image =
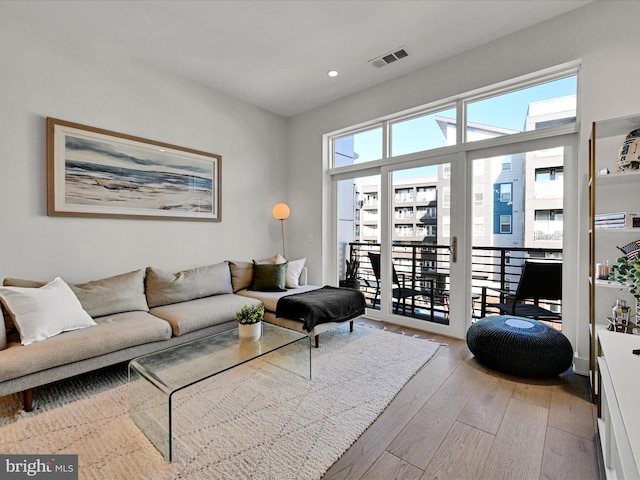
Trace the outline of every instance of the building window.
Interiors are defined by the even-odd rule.
[[[502,162],[502,171],[508,171],[512,170],[512,159],[510,155],[503,157]]]
[[[399,203],[406,202],[413,202],[413,189],[412,187],[410,188],[406,188],[396,189],[395,192],[395,201]]]
[[[442,233],[444,238],[448,238],[450,235],[450,216],[443,216],[442,219]]]
[[[484,236],[484,217],[480,216],[474,216],[473,221],[473,236]]]
[[[473,162],[473,175],[476,176],[483,175],[485,172],[485,164],[484,159],[478,159]]]
[[[412,207],[399,207],[395,209],[395,218],[398,219],[410,219],[414,218],[414,212]]]
[[[559,181],[563,180],[563,167],[557,167],[555,168],[548,168],[536,169],[535,174],[535,181],[540,182]]]
[[[563,209],[555,209],[553,210],[536,210],[534,213],[534,221],[563,221]]]
[[[376,192],[372,193],[364,193],[362,196],[363,206],[378,205],[378,194],[379,193]]]
[[[484,205],[484,184],[474,184],[473,186],[474,194],[473,192],[474,202],[474,206],[480,206]]]
[[[421,202],[431,202],[436,200],[436,187],[417,186],[417,190],[416,195],[416,201]]]
[[[443,207],[450,207],[450,187],[446,186],[442,188],[443,195],[443,199],[442,203]]]
[[[451,176],[451,164],[449,163],[442,165],[443,169],[443,179],[449,179]]]
[[[512,184],[510,183],[504,183],[499,185],[500,191],[500,202],[507,203],[511,202],[512,200]]]
[[[436,207],[417,207],[416,218],[421,221],[432,220],[436,220],[437,211]]]
[[[512,216],[510,215],[500,215],[500,233],[506,234],[510,234],[512,231]]]
[[[413,225],[411,225],[399,224],[395,226],[395,235],[398,237],[413,237],[414,235],[414,229]]]

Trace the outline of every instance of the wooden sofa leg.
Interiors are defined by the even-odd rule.
[[[354,330],[354,322],[352,319],[350,322],[350,332],[353,332]]]
[[[319,334],[317,335],[315,335],[315,348],[319,348]]]
[[[32,406],[33,394],[33,389],[29,389],[22,392],[23,399],[23,403],[24,411],[27,412],[31,412],[33,408]]]

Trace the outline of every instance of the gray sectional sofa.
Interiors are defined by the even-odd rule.
[[[129,360],[139,356],[236,327],[235,314],[243,305],[265,305],[265,320],[302,332],[302,322],[275,318],[275,305],[281,296],[317,288],[306,285],[306,271],[303,260],[287,269],[287,285],[294,285],[282,292],[263,292],[248,290],[253,264],[248,262],[225,262],[175,273],[168,273],[151,267],[79,285],[69,285],[85,311],[91,316],[96,325],[64,332],[27,345],[22,345],[20,333],[15,327],[11,313],[1,295],[4,325],[0,325],[0,396],[22,392],[25,411],[32,409],[32,389],[58,380]],[[45,283],[5,278],[3,286],[38,288]],[[303,332],[314,336],[337,325],[329,323],[311,332]]]

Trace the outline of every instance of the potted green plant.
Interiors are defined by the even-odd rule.
[[[346,262],[345,279],[342,281],[340,281],[340,286],[355,289],[359,289],[358,273],[360,262],[356,259],[351,261],[347,258]]]
[[[612,270],[609,278],[627,287],[628,291],[633,295],[636,303],[636,322],[638,322],[640,313],[640,261],[637,257],[632,259],[622,255],[612,266]]]
[[[249,342],[258,340],[260,338],[262,331],[262,322],[264,319],[264,307],[261,305],[245,305],[236,313],[235,318],[238,323],[239,337],[241,342]]]

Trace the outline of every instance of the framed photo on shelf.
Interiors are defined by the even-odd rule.
[[[47,122],[47,210],[48,216],[64,216],[209,221],[221,222],[221,157],[222,156],[48,117]]]

